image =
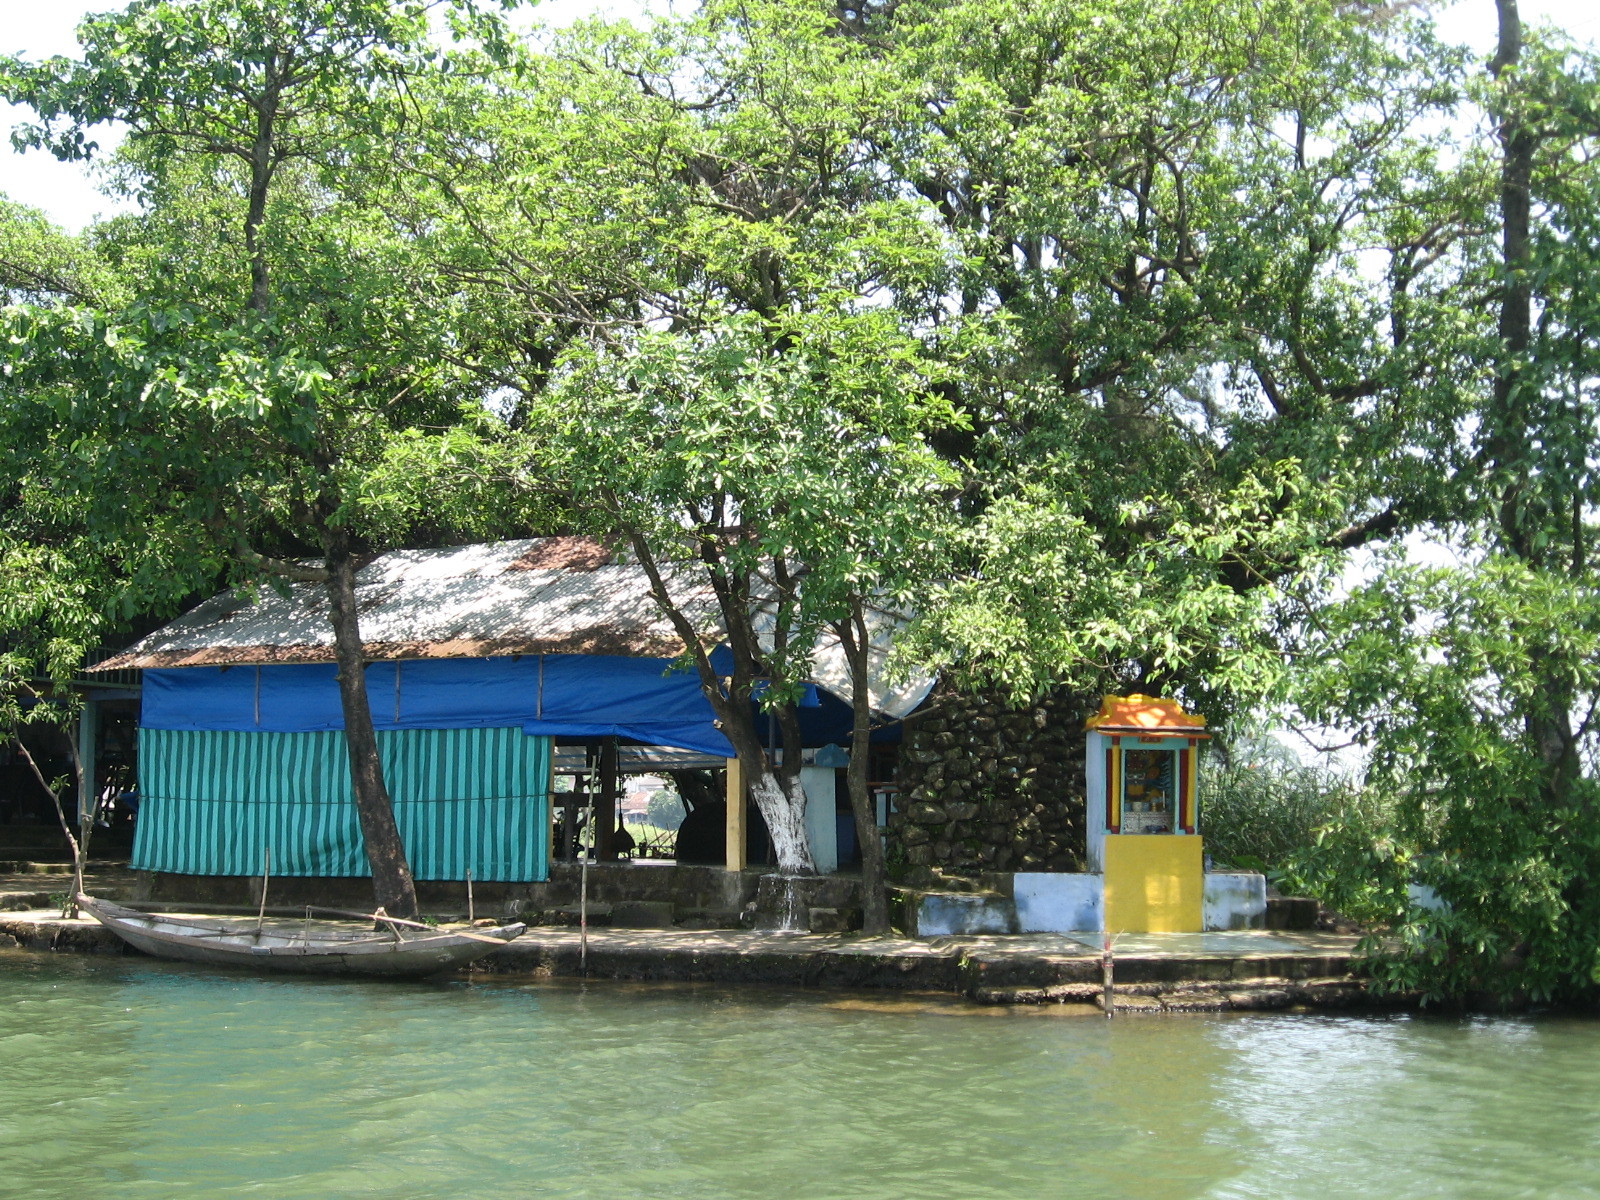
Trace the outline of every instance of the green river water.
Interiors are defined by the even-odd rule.
[[[941,1000],[711,988],[459,982],[394,985],[262,979],[139,961],[10,954],[0,964],[0,1197],[81,1200],[247,1197],[294,1200],[544,1197],[847,1200],[1201,1197],[1600,1197],[1600,1023],[1573,1019],[1424,1019],[1402,1016],[1188,1016],[1107,1020],[1068,1009],[995,1010]]]

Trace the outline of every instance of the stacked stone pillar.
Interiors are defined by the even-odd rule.
[[[1082,870],[1084,854],[1084,790],[1083,721],[1089,707],[1082,698],[1058,693],[1023,709],[1012,708],[994,693],[962,693],[941,685],[922,712],[908,721],[902,756],[900,796],[890,823],[891,860],[909,883],[934,873],[976,875],[991,872]]]

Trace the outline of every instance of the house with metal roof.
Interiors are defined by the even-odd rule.
[[[545,879],[551,855],[553,778],[559,763],[597,787],[597,847],[604,857],[614,824],[615,781],[631,753],[649,770],[668,760],[721,765],[733,755],[693,670],[673,669],[685,646],[651,598],[646,574],[589,538],[545,538],[379,555],[358,574],[357,598],[367,659],[366,685],[399,828],[417,879],[527,882]],[[325,589],[317,583],[295,583],[284,588],[220,594],[98,666],[96,670],[143,670],[139,743],[139,817],[132,864],[135,869],[191,875],[257,876],[270,858],[272,876],[361,876],[368,872],[348,774]],[[849,690],[837,647],[818,646],[816,686],[804,714],[808,747],[840,742],[849,730]],[[714,595],[690,575],[678,575],[672,588],[711,647],[720,643]],[[812,839],[824,870],[838,860],[831,767]],[[875,679],[873,707],[894,717],[911,710],[927,693],[931,680],[879,687]],[[887,621],[874,646],[874,663],[882,665],[893,623]]]

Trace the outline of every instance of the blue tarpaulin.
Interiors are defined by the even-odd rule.
[[[379,730],[495,728],[518,725],[529,735],[580,738],[619,736],[645,743],[732,757],[732,747],[714,725],[714,715],[694,671],[672,670],[672,660],[599,655],[526,655],[510,657],[379,662],[368,665],[366,683],[375,725]],[[344,728],[334,664],[147,669],[144,674],[142,725],[148,729],[280,732],[314,732]],[[820,703],[812,688],[807,707]]]

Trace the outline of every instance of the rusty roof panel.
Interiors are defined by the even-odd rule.
[[[534,540],[534,548],[511,562],[506,569],[513,570],[561,569],[584,571],[591,571],[603,566],[612,565],[614,561],[612,553],[596,539],[584,537],[552,537]]]
[[[647,577],[639,566],[620,563],[600,543],[578,538],[546,538],[482,544],[439,550],[401,550],[377,557],[357,574],[357,603],[368,656],[375,660],[472,657],[529,653],[607,654],[665,658],[681,653],[685,645],[651,599]],[[182,666],[333,662],[333,644],[325,591],[319,583],[295,583],[285,596],[266,588],[254,597],[234,591],[211,599],[92,670]],[[714,595],[690,572],[677,577],[674,593],[711,640],[717,640]]]

